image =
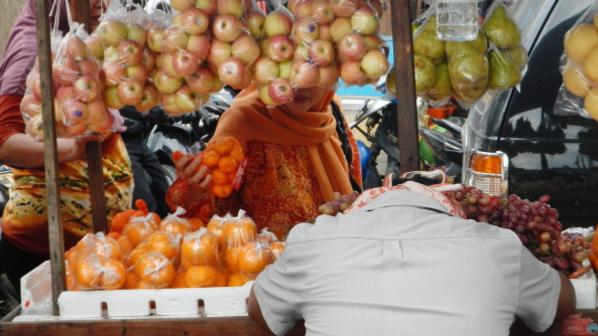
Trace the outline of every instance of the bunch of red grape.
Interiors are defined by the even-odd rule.
[[[359,195],[355,190],[352,194],[342,195],[336,191],[335,195],[335,199],[329,202],[323,204],[318,207],[319,214],[335,216],[338,213],[344,212],[345,210],[349,208]]]
[[[484,222],[496,225],[500,225],[502,220],[502,210],[505,202],[499,197],[492,196],[485,194],[481,191],[473,187],[464,187],[462,190],[452,191],[445,193],[450,198],[452,198],[458,202],[466,213],[468,218],[481,222]]]

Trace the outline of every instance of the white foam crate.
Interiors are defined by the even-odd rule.
[[[594,272],[590,270],[585,274],[581,277],[577,279],[571,279],[571,281],[575,290],[576,300],[576,309],[595,309],[597,305],[597,280]]]

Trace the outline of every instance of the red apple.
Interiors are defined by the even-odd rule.
[[[294,23],[292,28],[292,32],[293,38],[296,43],[310,43],[318,39],[320,32],[320,28],[317,23],[310,19],[306,18],[307,19],[302,19]]]
[[[162,52],[175,52],[181,49],[186,49],[189,39],[189,35],[185,32],[177,28],[173,27],[168,27],[164,32],[164,42],[162,46]]]
[[[73,58],[67,57],[62,64],[53,67],[53,78],[55,85],[59,86],[70,85],[80,76],[81,71],[79,66],[77,62]]]
[[[96,133],[102,133],[110,130],[114,122],[114,117],[107,111],[103,101],[100,99],[96,99],[88,104],[89,115],[88,120],[88,131]]]
[[[364,56],[367,51],[367,47],[363,38],[360,34],[356,33],[352,33],[342,38],[338,45],[338,52],[342,58],[351,61],[359,61]]]
[[[237,17],[241,17],[244,13],[244,5],[242,0],[217,0],[217,6],[218,14],[222,15],[225,14],[229,14],[233,15]]]
[[[106,104],[109,108],[116,109],[120,109],[125,106],[124,105],[120,100],[118,96],[118,87],[114,86],[115,87],[110,87],[105,90],[104,95],[104,100]]]
[[[126,105],[133,106],[139,103],[143,94],[143,90],[144,88],[142,84],[133,80],[127,79],[118,84],[118,96],[121,102]]]
[[[232,45],[232,56],[240,59],[246,64],[250,66],[253,64],[260,55],[260,47],[256,41],[249,35],[241,35]]]
[[[322,24],[326,24],[331,22],[334,20],[335,16],[331,9],[329,5],[328,0],[314,0],[311,5],[311,16],[316,23]]]
[[[105,81],[106,85],[111,86],[116,86],[125,78],[126,72],[126,68],[124,65],[117,63],[104,63],[102,69],[104,73],[105,77]]]
[[[265,28],[264,26],[265,20],[265,16],[261,13],[256,11],[252,11],[249,15],[247,19],[248,26],[251,34],[255,39],[260,39],[266,36]]]
[[[367,35],[363,36],[364,40],[365,43],[368,50],[377,49],[378,49],[386,44],[384,42],[378,35],[374,34],[370,34],[372,35]]]
[[[225,60],[232,56],[232,48],[231,44],[217,40],[213,40],[209,53],[208,57],[208,61],[217,67],[219,65]]]
[[[351,17],[353,13],[357,10],[357,0],[330,0],[329,5],[330,3],[330,8],[334,14],[339,17],[347,17],[345,18]]]
[[[84,102],[89,102],[94,100],[98,97],[100,93],[100,89],[98,84],[96,80],[89,76],[82,76],[74,82],[73,87],[73,91],[74,95],[73,98],[80,100]]]
[[[292,67],[290,76],[290,80],[293,86],[300,89],[313,87],[317,85],[319,81],[319,72],[318,67],[314,64],[308,62],[302,61],[294,61]]]
[[[290,74],[292,69],[292,65],[293,61],[289,60],[289,61],[279,63],[278,65],[279,67],[279,74],[278,76],[283,79],[290,79]]]
[[[246,74],[244,73],[247,71],[246,66],[240,59],[232,57],[228,59],[221,63],[218,67],[218,76],[223,83],[232,87],[238,89],[242,88]]]
[[[218,0],[196,0],[195,4],[196,8],[201,10],[205,13],[209,15],[213,15],[216,12]]]
[[[325,40],[333,41],[332,35],[331,26],[330,24],[323,24],[325,25],[320,25],[320,33],[319,38]]]
[[[367,83],[368,78],[366,74],[362,71],[361,67],[360,62],[356,62],[350,61],[351,62],[346,62],[341,65],[340,74],[341,77],[344,82],[349,85],[363,85]]]
[[[147,32],[144,28],[139,25],[135,23],[132,23],[127,25],[128,30],[127,39],[132,41],[136,43],[140,46],[144,46],[146,44],[147,38]]]
[[[165,35],[164,29],[163,29],[159,27],[153,27],[149,29],[148,33],[147,42],[148,46],[152,51],[157,52],[162,52],[162,44],[164,43]]]
[[[94,78],[98,78],[100,69],[98,63],[95,61],[88,59],[89,60],[84,60],[80,62],[79,61],[79,66],[81,74],[84,75],[88,75]]]
[[[378,21],[377,19],[369,8],[360,8],[355,11],[351,17],[351,22],[353,31],[365,35],[373,34],[377,31],[378,27]]]
[[[269,85],[261,85],[259,88],[259,96],[261,101],[267,106],[276,106],[276,104],[271,97],[269,93]]]
[[[112,20],[102,22],[98,28],[101,36],[105,44],[112,46],[117,46],[121,41],[125,40],[128,34],[128,30],[125,24],[119,21]]]
[[[178,78],[171,77],[163,70],[159,70],[155,76],[155,85],[158,90],[163,93],[170,94],[175,93],[182,84],[182,80]]]
[[[142,59],[143,55],[143,48],[135,42],[127,40],[123,40],[118,47],[118,52],[120,56],[120,61],[125,65],[135,65],[140,63]]]
[[[194,1],[190,0],[170,0],[170,6],[175,10],[179,12],[183,12],[193,7],[195,3]]]
[[[333,41],[337,42],[341,41],[343,37],[352,33],[353,32],[351,23],[350,19],[346,18],[338,18],[332,22],[331,27],[331,34]]]
[[[191,35],[188,42],[187,46],[187,50],[194,54],[198,59],[201,62],[207,58],[210,50],[211,38],[205,34],[199,35]]]
[[[361,68],[370,79],[376,79],[386,74],[389,68],[388,58],[379,50],[369,50],[361,60]]]
[[[73,35],[68,37],[64,43],[64,47],[65,55],[79,61],[87,58],[87,48],[85,44],[82,40],[77,37]]]
[[[257,82],[261,84],[267,84],[271,81],[278,77],[279,77],[279,68],[278,64],[268,57],[263,56],[258,59],[255,64],[254,69],[254,76]]]
[[[86,124],[89,115],[89,111],[87,105],[75,99],[65,101],[62,105],[63,113],[63,120],[61,120],[65,126],[69,127],[75,125]]]
[[[310,58],[312,62],[319,66],[325,66],[329,65],[334,61],[335,57],[334,46],[333,48],[332,42],[325,40],[317,40],[311,44],[309,51]]]
[[[140,102],[135,106],[137,111],[141,113],[146,113],[158,104],[158,92],[153,86],[147,85],[143,91],[142,97]]]
[[[332,87],[338,83],[339,76],[339,72],[338,67],[334,64],[328,66],[319,68],[319,82],[318,86],[321,87],[328,88]]]
[[[214,87],[215,76],[208,68],[200,67],[192,74],[186,78],[186,82],[192,91],[197,94],[203,94],[210,93]]]
[[[196,104],[195,95],[188,86],[182,86],[175,94],[176,99],[176,103],[179,111],[188,113],[196,110],[198,106]]]
[[[141,63],[147,72],[151,71],[155,66],[155,59],[154,55],[149,49],[145,48],[144,47],[143,56],[141,62]]]
[[[215,37],[220,40],[226,42],[232,42],[238,38],[241,34],[242,30],[242,25],[237,16],[229,14],[223,14],[225,15],[220,15],[214,20],[213,27],[213,32]]]
[[[207,29],[209,25],[209,17],[203,12],[194,8],[191,8],[184,11],[181,15],[181,19],[182,29],[189,34],[196,35],[204,33]]]
[[[173,92],[173,94],[163,94],[160,98],[162,107],[167,114],[174,117],[182,115],[185,112],[181,112],[178,107],[177,102],[176,96]]]
[[[309,60],[309,50],[307,46],[303,45],[297,45],[294,52],[294,60],[310,61]]]
[[[25,114],[27,117],[31,118],[37,115],[41,114],[41,100],[31,94],[30,94],[23,96],[23,97],[20,104],[20,108],[21,112]]]
[[[292,26],[291,20],[288,16],[280,11],[274,11],[266,16],[264,24],[265,31],[268,37],[271,37],[277,35],[290,35]]]
[[[135,65],[126,67],[125,72],[125,77],[143,84],[147,79],[147,72],[145,68],[142,64],[137,64],[139,65]]]
[[[174,70],[178,73],[180,77],[190,76],[198,67],[200,62],[195,55],[190,52],[185,50],[181,50],[176,53],[173,58],[173,66]]]
[[[311,14],[311,0],[292,0],[290,1],[289,2],[289,8],[294,15],[299,19],[305,18],[309,18]]]
[[[277,105],[281,105],[286,104],[292,101],[294,97],[294,92],[289,81],[285,79],[275,79],[268,84],[268,93],[273,102]]]
[[[93,33],[85,39],[85,43],[88,49],[95,58],[99,60],[102,60],[104,56],[104,47],[103,42],[99,34]]]
[[[274,61],[279,62],[283,62],[291,59],[294,53],[294,49],[292,41],[285,35],[275,35],[277,36],[270,37],[268,43],[268,54]]]
[[[62,104],[64,102],[74,97],[74,90],[72,86],[62,86],[56,91],[56,95],[55,100]]]
[[[164,54],[163,66],[162,69],[171,77],[175,78],[179,78],[179,79],[183,77],[174,67],[174,61],[176,53],[177,52],[174,53]]]
[[[113,46],[108,46],[104,51],[104,60],[103,58],[104,63],[107,63],[120,62],[120,55],[119,55],[117,47]]]

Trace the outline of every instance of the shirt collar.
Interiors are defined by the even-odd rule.
[[[444,206],[434,199],[422,194],[408,190],[403,189],[401,190],[392,190],[385,192],[369,203],[365,205],[362,209],[366,211],[369,211],[381,208],[395,206],[411,206],[433,210],[440,212],[450,214]]]

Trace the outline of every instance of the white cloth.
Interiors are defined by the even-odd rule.
[[[555,315],[560,289],[560,279],[558,273],[534,258],[520,242],[513,232],[493,226],[447,215],[445,208],[431,198],[405,189],[385,193],[361,209],[337,217],[320,216],[314,225],[300,224],[293,228],[287,240],[287,249],[278,261],[261,273],[254,284],[254,290],[263,315],[271,331],[277,335],[283,335],[301,318],[305,319],[306,335],[426,335],[486,335],[507,335],[516,313],[534,330],[541,331],[549,328]]]

